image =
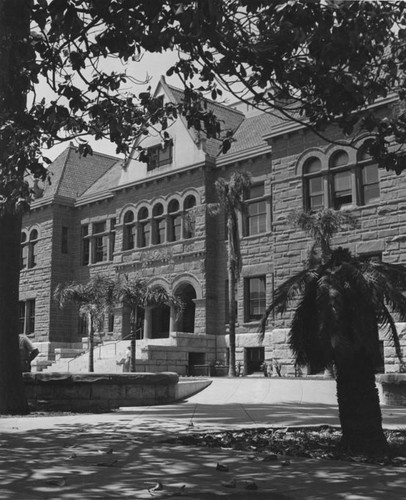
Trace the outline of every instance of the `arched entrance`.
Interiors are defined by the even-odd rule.
[[[182,300],[184,304],[184,308],[179,317],[177,321],[177,325],[176,329],[181,332],[194,333],[195,329],[195,304],[194,299],[196,299],[196,292],[194,288],[191,284],[187,283],[179,286],[176,291],[176,295]]]
[[[150,338],[169,338],[170,322],[170,310],[169,306],[165,305],[153,306],[150,311],[151,325],[151,334]]]

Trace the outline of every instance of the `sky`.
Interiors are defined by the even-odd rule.
[[[181,88],[182,84],[176,75],[167,78],[165,75],[170,66],[175,63],[178,58],[178,52],[166,52],[164,53],[148,53],[138,62],[129,62],[125,67],[128,74],[140,81],[145,81],[149,76],[150,82],[144,86],[137,86],[133,91],[137,94],[144,91],[150,86],[153,92],[161,76],[164,75],[168,83]],[[115,145],[106,140],[101,140],[97,141],[89,136],[89,141],[94,151],[117,156],[115,152]],[[36,99],[40,99],[44,97],[48,100],[52,99],[53,94],[49,87],[44,82],[39,84],[36,90]],[[68,147],[66,142],[55,146],[51,149],[44,151],[45,156],[53,160],[64,150]],[[113,64],[109,63],[108,71],[112,70],[119,71],[121,66],[117,60]]]

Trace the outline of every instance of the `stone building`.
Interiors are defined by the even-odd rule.
[[[291,210],[327,207],[350,209],[360,218],[360,229],[341,232],[333,243],[346,246],[358,254],[394,262],[402,262],[406,239],[403,229],[406,218],[406,183],[404,177],[378,170],[362,147],[366,135],[345,140],[333,128],[328,137],[340,140],[333,143],[326,141],[300,125],[250,109],[242,104],[227,106],[210,103],[225,128],[235,130],[235,140],[227,154],[220,154],[220,143],[190,128],[181,117],[169,129],[172,143],[163,150],[159,134],[143,138],[142,146],[149,151],[148,163],[138,161],[137,142],[127,162],[99,154],[82,158],[71,145],[50,165],[51,183],[36,186],[37,196],[24,220],[21,244],[20,310],[20,331],[28,334],[40,348],[43,362],[62,355],[73,355],[83,349],[84,327],[75,308],[60,310],[51,295],[58,283],[74,280],[84,282],[94,275],[145,277],[152,286],[160,286],[184,299],[186,306],[180,318],[169,308],[150,308],[138,311],[137,369],[152,371],[176,371],[181,374],[194,373],[198,365],[227,365],[227,298],[226,235],[223,217],[210,215],[206,205],[216,201],[214,183],[220,177],[229,178],[236,169],[250,172],[252,184],[246,202],[247,208],[240,221],[243,268],[237,291],[237,362],[247,374],[260,370],[262,362],[277,359],[284,374],[295,373],[287,342],[287,318],[271,318],[264,341],[260,343],[257,335],[258,321],[271,299],[274,287],[303,265],[309,243],[303,233],[285,223]],[[101,337],[104,343],[126,338],[129,333],[129,311],[119,305],[106,319]],[[155,94],[171,102],[181,101],[182,93],[161,79]],[[387,372],[398,369],[390,342],[382,338]]]

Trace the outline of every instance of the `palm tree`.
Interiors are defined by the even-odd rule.
[[[123,279],[116,284],[116,300],[122,301],[122,303],[130,308],[130,325],[131,347],[131,356],[130,371],[135,373],[136,363],[136,319],[137,309],[140,307],[144,308],[148,306],[158,305],[159,306],[165,305],[172,306],[178,311],[182,310],[183,303],[178,297],[170,295],[162,286],[152,287],[148,285],[145,279],[138,277],[130,280],[126,274]]]
[[[387,444],[382,428],[382,419],[375,379],[376,368],[382,362],[379,347],[379,328],[385,329],[392,337],[399,359],[401,354],[395,322],[390,311],[398,314],[401,320],[406,319],[406,299],[402,292],[406,287],[406,267],[402,265],[369,261],[353,255],[347,249],[331,247],[331,237],[344,225],[353,225],[353,220],[342,212],[326,210],[317,213],[304,214],[296,219],[300,227],[315,238],[308,262],[305,268],[278,287],[261,323],[262,335],[265,330],[266,320],[271,312],[284,313],[291,304],[295,308],[289,334],[289,343],[298,365],[311,365],[320,371],[334,364],[336,372],[337,395],[342,433],[342,444],[353,451],[374,452],[385,448]]]
[[[114,305],[114,298],[115,284],[113,280],[107,277],[100,275],[96,275],[84,284],[77,282],[71,282],[63,284],[58,284],[54,292],[54,298],[62,309],[64,307],[71,302],[79,305],[79,315],[86,319],[88,332],[89,348],[89,372],[94,372],[94,333],[99,330],[105,314]]]
[[[215,184],[217,195],[219,200],[218,207],[216,204],[209,207],[212,213],[224,212],[226,218],[227,236],[227,261],[228,283],[229,349],[229,376],[236,376],[235,363],[236,335],[236,315],[237,317],[235,289],[240,277],[242,266],[242,262],[240,250],[240,238],[238,222],[238,215],[244,210],[244,196],[249,188],[250,184],[250,178],[248,173],[238,171],[233,173],[231,177],[228,181],[222,178],[218,179]]]

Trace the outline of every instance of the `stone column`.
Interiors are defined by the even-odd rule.
[[[148,339],[152,337],[152,330],[151,332],[152,324],[151,318],[152,308],[150,307],[146,307],[145,309],[144,328],[144,339]]]
[[[206,323],[205,319],[206,315],[205,307],[206,303],[206,300],[202,298],[203,299],[192,299],[195,304],[195,312],[194,329],[194,333],[199,334],[207,334],[206,327]]]

